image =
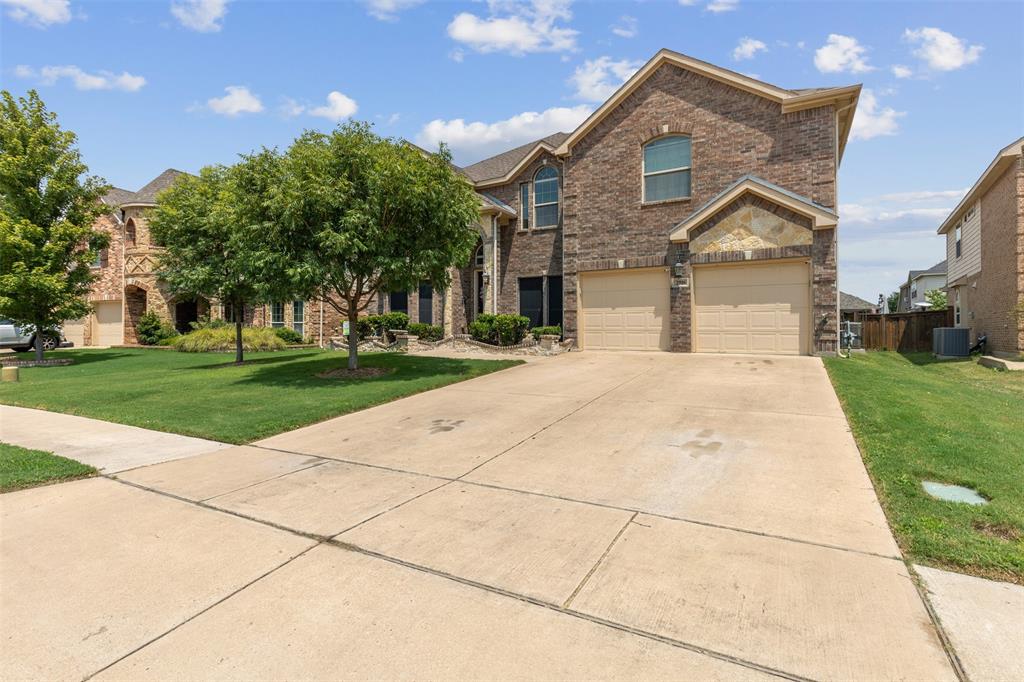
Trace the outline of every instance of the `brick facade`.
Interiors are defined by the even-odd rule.
[[[970,310],[974,318],[970,322],[975,334],[986,334],[988,348],[995,352],[1008,353],[1024,353],[1024,320],[1013,312],[1024,300],[1024,157],[1018,157],[1015,163],[1004,171],[980,199],[981,239],[981,270],[977,277],[977,292],[971,295]]]
[[[671,349],[678,351],[691,351],[690,291],[677,285],[689,275],[689,248],[674,248],[667,237],[671,229],[746,173],[752,174],[831,209],[835,207],[835,112],[831,105],[789,114],[781,113],[781,105],[672,65],[663,65],[574,147],[565,164],[564,257],[565,334],[576,336],[577,273],[602,263],[636,267],[682,264],[685,278],[673,278]],[[642,148],[645,143],[667,133],[690,134],[692,155],[691,198],[646,204],[642,200]],[[835,230],[815,231],[811,252],[813,288],[814,352],[835,351],[837,315]],[[752,260],[776,256],[755,251]]]

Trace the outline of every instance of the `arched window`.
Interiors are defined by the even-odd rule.
[[[534,227],[539,228],[558,226],[559,218],[559,192],[558,173],[552,166],[544,166],[534,175]]]
[[[125,239],[127,247],[132,247],[136,246],[136,226],[133,219],[129,219],[125,226]]]
[[[643,146],[643,202],[662,201],[689,197],[691,193],[691,143],[689,135],[674,135],[656,139]]]

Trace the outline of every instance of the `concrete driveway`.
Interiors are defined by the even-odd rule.
[[[1,496],[0,582],[5,628],[0,655],[11,677],[144,679],[207,678],[439,678],[904,679],[957,679],[930,616],[899,554],[821,363],[818,359],[644,354],[573,353],[482,377],[254,443],[94,479]]]

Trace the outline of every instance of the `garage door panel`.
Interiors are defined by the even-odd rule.
[[[800,354],[806,352],[809,323],[809,266],[805,263],[777,263],[762,265],[724,266],[694,269],[694,310],[696,350],[700,352]]]
[[[85,345],[85,326],[88,318],[82,318],[77,320],[70,320],[63,323],[62,330],[65,339],[70,342],[76,347],[81,347]]]
[[[582,326],[582,347],[587,349],[648,350],[667,350],[669,346],[669,284],[667,270],[663,268],[595,273],[583,273],[580,278],[580,299]]]
[[[95,304],[95,329],[94,344],[103,346],[120,345],[123,341],[122,306],[121,301],[106,301]]]

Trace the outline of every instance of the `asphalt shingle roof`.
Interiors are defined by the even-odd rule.
[[[474,182],[481,182],[504,176],[525,158],[537,144],[543,142],[555,148],[570,135],[568,133],[558,132],[547,136],[462,168],[462,170],[469,179]]]
[[[101,201],[105,204],[116,207],[126,203],[131,200],[135,193],[131,191],[116,187],[112,187],[106,194],[101,197]]]
[[[130,199],[130,203],[155,203],[157,194],[170,186],[182,175],[188,174],[174,169],[167,169],[137,192]]]
[[[925,270],[913,270],[909,271],[908,280],[912,280],[922,275],[941,274],[945,274],[947,271],[947,261],[944,260]]]
[[[868,310],[873,309],[877,306],[869,302],[854,295],[840,291],[840,310]]]

